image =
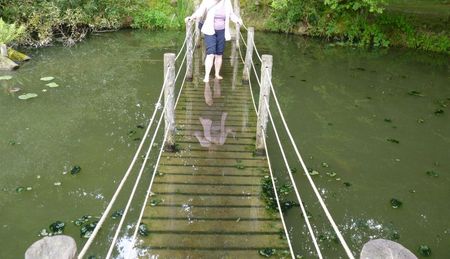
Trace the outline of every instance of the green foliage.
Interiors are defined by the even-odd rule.
[[[25,27],[21,26],[17,27],[15,23],[11,24],[6,24],[0,16],[0,44],[8,44],[14,40],[15,40],[22,36],[25,31]]]
[[[135,13],[132,26],[133,28],[146,29],[160,30],[167,29],[179,29],[184,27],[184,18],[192,13],[193,9],[192,1],[184,0],[178,0],[176,5],[172,5],[167,1],[161,1],[151,2],[148,7],[143,8],[139,10]]]
[[[350,1],[332,0],[325,0],[324,3],[332,9],[332,10],[340,12],[345,12],[368,11],[371,13],[382,13],[383,9],[380,5],[385,1],[381,0],[354,0]]]

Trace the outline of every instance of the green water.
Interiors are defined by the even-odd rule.
[[[396,232],[399,242],[417,254],[418,245],[426,244],[432,248],[432,258],[450,258],[450,108],[450,64],[448,56],[435,56],[425,53],[396,49],[371,51],[331,46],[323,42],[279,35],[257,33],[256,38],[260,51],[274,55],[274,82],[287,119],[307,165],[321,173],[314,179],[336,221],[355,254],[359,253],[363,244],[372,238],[392,238]],[[0,258],[20,258],[28,246],[38,239],[39,232],[57,220],[66,222],[65,233],[74,237],[80,247],[86,240],[79,237],[79,228],[71,222],[84,215],[98,216],[106,206],[139,144],[134,139],[143,135],[143,130],[135,126],[147,124],[162,84],[162,54],[180,49],[183,35],[125,31],[94,36],[73,48],[54,47],[29,51],[34,59],[11,74],[14,79],[1,82],[0,107],[0,173],[1,177],[0,188]],[[330,228],[292,152],[289,148],[291,167],[297,168],[296,179],[318,235],[328,236],[319,242],[327,258],[344,257],[343,251],[333,239]],[[296,253],[311,257],[312,246],[298,208],[292,208],[287,215]],[[112,227],[118,221],[108,220],[91,254],[105,254]],[[281,157],[277,148],[270,148],[270,152],[280,179],[285,178]],[[48,88],[39,78],[52,75],[60,88]],[[38,98],[23,101],[16,98],[20,93],[38,93]],[[147,170],[145,180],[136,196],[143,197],[151,170]],[[392,197],[404,202],[400,208],[394,210],[389,203]],[[71,175],[69,171],[76,164],[83,169],[78,175]],[[22,91],[16,95],[6,92],[9,87],[21,87]],[[16,192],[16,187],[32,187],[31,191]],[[270,147],[276,147],[274,136],[269,134]],[[428,176],[427,171],[438,172],[438,177]],[[421,96],[408,95],[409,91],[419,91]],[[118,209],[126,202],[123,196],[119,201]],[[445,111],[440,115],[433,114],[438,109]],[[136,202],[132,217],[140,206]],[[397,145],[386,140],[399,140]],[[335,171],[335,178],[327,174]]]

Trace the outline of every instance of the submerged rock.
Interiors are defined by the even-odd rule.
[[[364,245],[360,255],[360,259],[386,258],[397,259],[418,259],[415,255],[407,249],[401,245],[395,242],[389,240],[381,239],[376,239],[368,242]]]
[[[28,248],[25,254],[25,259],[51,258],[68,259],[72,259],[76,257],[77,248],[75,240],[71,236],[60,235],[59,236],[45,237],[37,241]]]
[[[20,66],[8,58],[0,55],[0,71],[9,71],[17,69]]]

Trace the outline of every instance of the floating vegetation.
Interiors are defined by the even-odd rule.
[[[4,75],[6,76],[0,76],[0,81],[3,80],[11,80],[13,77],[9,75]]]
[[[50,232],[53,235],[62,234],[64,231],[65,227],[65,223],[61,221],[56,221],[49,226]]]
[[[135,130],[130,130],[128,133],[128,137],[130,137],[137,133]]]
[[[10,143],[8,144],[12,146],[16,145],[16,142],[13,140],[11,140],[7,143]]]
[[[322,167],[328,168],[329,166],[326,162],[322,162],[321,166],[322,164]]]
[[[137,137],[132,140],[134,141],[140,141],[142,139],[139,137]]]
[[[320,173],[318,171],[314,170],[309,170],[309,174],[312,176],[319,175]]]
[[[16,190],[17,193],[20,193],[24,191],[25,189],[25,187],[17,187]]]
[[[418,123],[422,124],[426,121],[423,119],[419,118],[417,121]]]
[[[395,209],[400,207],[402,206],[402,202],[400,200],[393,198],[390,200],[390,203],[393,209],[394,207]]]
[[[334,172],[330,172],[326,173],[326,174],[331,177],[335,177],[337,174]]]
[[[389,235],[389,239],[392,240],[399,240],[400,238],[400,234],[396,231],[395,230]]]
[[[73,166],[70,172],[72,175],[76,175],[76,174],[80,173],[81,169],[81,167],[77,165]]]
[[[98,222],[97,221],[91,222],[88,221],[86,224],[82,225],[82,227],[80,229],[80,237],[83,238],[88,239],[92,234]]]
[[[88,220],[93,217],[92,216],[87,215],[83,216],[72,222],[77,226],[81,226],[86,223],[90,221]]]
[[[146,127],[143,125],[137,125],[136,127],[139,129],[143,129]]]
[[[346,187],[351,187],[352,185],[352,184],[348,182],[344,182],[343,185]]]
[[[337,236],[334,232],[328,231],[324,232],[326,233],[321,234],[318,236],[318,240],[321,242],[326,241],[330,242],[331,241],[337,244],[339,243],[339,240]]]
[[[53,82],[49,83],[45,85],[51,88],[55,88],[60,86],[59,85]]]
[[[431,170],[432,171],[428,171],[425,173],[429,176],[433,177],[437,177],[440,175],[436,172]]]
[[[21,100],[25,100],[33,98],[36,98],[38,95],[34,93],[26,93],[28,94],[24,94],[17,97]]]
[[[42,81],[50,81],[54,80],[54,77],[43,77],[39,79]]]
[[[141,236],[148,236],[150,232],[147,225],[148,224],[142,223],[139,225],[138,232]]]
[[[440,109],[438,109],[434,111],[435,116],[436,115],[440,115],[444,114],[444,110]]]
[[[124,213],[124,209],[119,209],[112,213],[111,218],[113,219],[117,219],[122,217]]]
[[[266,257],[270,257],[275,254],[276,250],[273,248],[265,248],[260,250],[259,249],[259,254],[262,256]]]
[[[427,257],[430,256],[432,252],[431,253],[431,248],[429,246],[425,245],[420,245],[419,250],[418,248],[420,255]]]
[[[399,140],[393,139],[394,138],[390,138],[388,139],[387,140],[387,141],[392,143],[399,144],[400,143]]]
[[[21,91],[21,88],[19,87],[13,87],[9,88],[6,90],[10,93],[15,93]]]
[[[267,176],[262,179],[262,194],[261,192],[262,197],[266,203],[269,210],[274,211],[278,211],[278,206],[271,178]],[[282,212],[284,212],[295,206],[297,202],[289,201],[287,198],[293,187],[285,184],[280,187],[277,186],[277,179],[274,179],[277,190],[279,200]]]
[[[290,168],[290,172],[293,173],[297,173],[297,168],[293,167],[294,168]]]
[[[413,90],[411,91],[409,91],[408,94],[412,96],[423,97],[425,96],[419,91]]]
[[[388,118],[385,118],[384,121],[390,123],[392,122],[392,119]]]
[[[162,200],[160,199],[152,199],[149,204],[151,205],[149,206],[156,206],[162,202]]]
[[[61,186],[61,182],[54,182],[54,186]]]

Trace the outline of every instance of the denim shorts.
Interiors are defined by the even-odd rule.
[[[209,55],[223,55],[225,47],[225,30],[216,30],[214,35],[205,35],[206,54]]]

